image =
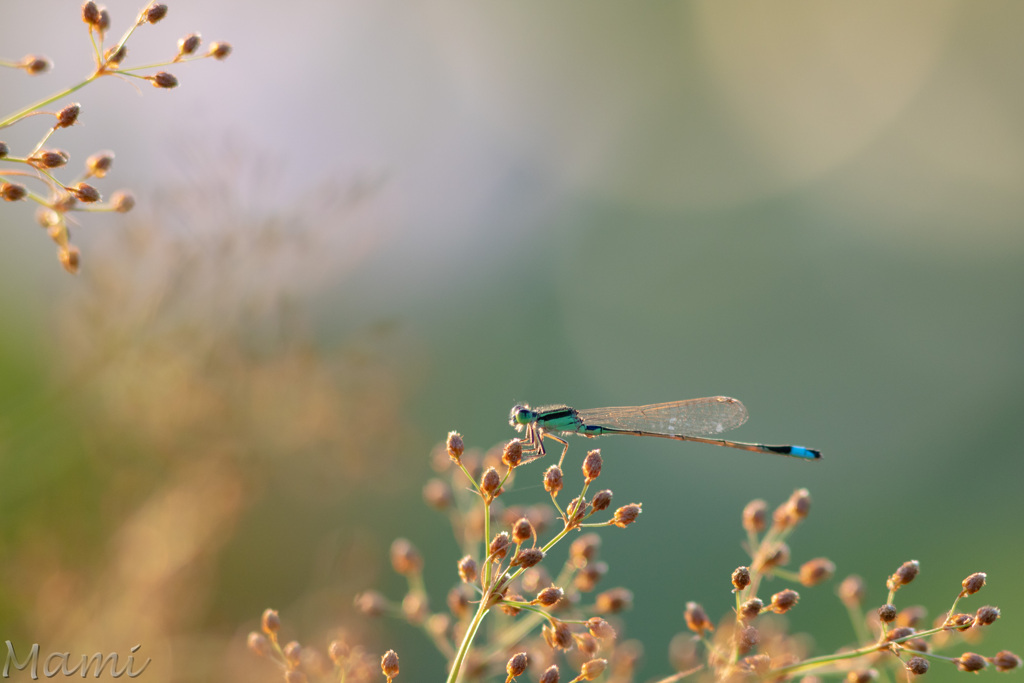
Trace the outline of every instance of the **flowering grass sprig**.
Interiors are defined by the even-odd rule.
[[[109,151],[98,152],[87,159],[82,173],[75,179],[64,183],[53,172],[64,167],[70,162],[68,153],[59,149],[43,147],[56,132],[76,125],[82,106],[77,103],[68,104],[56,111],[47,111],[46,107],[68,97],[101,77],[108,76],[148,81],[155,87],[166,89],[177,87],[178,79],[161,68],[171,65],[206,58],[224,59],[231,53],[230,44],[213,42],[205,53],[199,54],[201,39],[197,32],[179,39],[174,55],[166,60],[152,64],[128,67],[124,63],[128,53],[126,45],[137,29],[148,24],[155,24],[166,16],[169,7],[152,0],[146,5],[120,39],[106,47],[105,42],[111,23],[109,12],[91,0],[87,0],[81,7],[81,18],[86,25],[92,46],[94,66],[92,73],[82,81],[0,119],[0,131],[33,116],[54,116],[54,122],[28,153],[21,155],[12,154],[8,145],[0,140],[0,197],[6,201],[30,200],[40,205],[37,220],[58,247],[58,260],[68,272],[78,272],[81,257],[79,249],[71,243],[69,228],[70,212],[128,212],[134,205],[134,197],[124,189],[113,193],[106,203],[91,180],[104,178],[111,169],[114,153]],[[29,55],[18,61],[0,60],[0,66],[22,70],[31,75],[43,74],[52,68],[52,63],[43,56]],[[35,180],[43,186],[44,192],[32,191],[22,180]]]

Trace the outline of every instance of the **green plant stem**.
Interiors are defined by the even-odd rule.
[[[32,104],[0,121],[0,129],[7,127],[15,123],[21,119],[37,110],[65,97],[79,90],[98,78],[103,73],[98,71],[81,82],[69,88],[36,103]]]

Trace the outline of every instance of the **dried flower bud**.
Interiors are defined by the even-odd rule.
[[[699,635],[715,630],[712,624],[704,609],[697,603],[692,601],[687,603],[684,613],[685,620],[689,629]]]
[[[56,115],[56,122],[53,128],[67,128],[75,124],[82,108],[79,103],[72,103],[62,108]]]
[[[919,572],[919,562],[915,560],[911,560],[902,564],[899,568],[887,581],[887,586],[890,591],[898,590],[902,586],[910,583],[916,577]]]
[[[976,613],[974,625],[979,626],[991,625],[993,623],[1000,617],[1000,611],[997,607],[991,606],[985,606],[978,609]]]
[[[546,554],[539,548],[521,548],[516,554],[511,562],[511,566],[520,566],[526,568],[532,567],[541,562]]]
[[[599,561],[597,562],[591,562],[579,570],[574,578],[574,585],[580,592],[588,592],[594,590],[597,584],[600,580],[608,571],[608,565],[604,562]]]
[[[207,54],[219,60],[225,59],[232,51],[230,44],[223,42],[212,42],[207,53]]]
[[[115,45],[107,49],[104,53],[104,60],[108,66],[115,66],[121,64],[127,56],[127,48],[123,45]]]
[[[751,533],[760,533],[767,527],[767,504],[764,500],[756,499],[747,504],[743,510],[742,519],[744,529]]]
[[[18,65],[22,69],[29,75],[37,75],[46,72],[52,68],[52,63],[47,57],[36,55],[26,55]]]
[[[390,550],[390,557],[393,568],[398,573],[406,576],[419,573],[421,571],[423,562],[421,556],[418,551],[411,542],[404,538],[397,538],[392,544]]]
[[[449,456],[452,461],[458,464],[465,450],[464,442],[461,434],[455,431],[450,431],[447,437],[446,444],[447,451]]]
[[[975,672],[983,670],[987,665],[986,659],[982,656],[975,653],[967,652],[954,660],[959,670],[967,672]]]
[[[94,187],[84,182],[80,182],[66,189],[79,200],[85,203],[93,203],[99,201],[101,198],[99,191]]]
[[[610,638],[614,639],[616,635],[614,628],[605,620],[599,617],[592,617],[586,621],[586,626],[591,635],[602,640]]]
[[[767,571],[774,567],[785,566],[790,561],[790,550],[787,544],[782,542],[778,542],[765,554],[760,555],[755,563],[755,567],[761,571]]]
[[[602,468],[602,460],[599,448],[588,452],[582,464],[582,470],[585,477],[585,481],[588,485],[599,476]]]
[[[452,588],[448,593],[446,597],[446,602],[449,610],[457,619],[461,619],[469,615],[470,610],[471,600],[475,595],[471,588],[465,584],[460,583]]]
[[[153,24],[158,22],[165,17],[168,11],[168,7],[163,4],[153,4],[147,8],[142,17],[143,21]]]
[[[553,665],[546,669],[539,680],[539,683],[559,683],[559,670],[557,665]]]
[[[906,670],[915,675],[922,675],[927,672],[929,668],[929,664],[928,660],[920,656],[914,656],[907,661],[905,665]]]
[[[500,604],[502,611],[509,616],[517,616],[521,611],[521,607],[517,604],[512,603],[525,603],[527,602],[523,596],[518,594],[511,594],[509,595],[502,596],[502,601]]]
[[[176,77],[167,72],[158,72],[152,76],[148,77],[155,87],[169,89],[177,87],[178,81]]]
[[[110,202],[111,208],[118,213],[126,213],[135,207],[135,200],[133,195],[127,191],[121,190],[111,194]]]
[[[524,673],[528,664],[528,655],[523,651],[512,656],[507,662],[506,669],[508,676],[505,683],[509,683],[514,679]]]
[[[489,467],[482,476],[480,486],[486,498],[489,500],[500,495],[501,477],[495,468]]]
[[[594,657],[600,649],[600,646],[597,639],[587,632],[581,633],[574,633],[573,636],[576,646],[581,655],[587,657]]]
[[[422,491],[423,499],[427,505],[437,510],[443,511],[451,507],[453,500],[452,492],[448,483],[440,479],[432,478],[424,486]]]
[[[996,654],[992,659],[992,663],[995,665],[998,672],[1006,672],[1018,668],[1022,666],[1022,661],[1020,657],[1010,651],[1004,650]]]
[[[265,635],[257,632],[250,632],[247,639],[247,646],[249,650],[258,656],[266,656],[270,653],[271,649],[269,641]]]
[[[579,680],[590,681],[594,680],[604,672],[608,663],[606,659],[592,659],[587,661],[581,666]]]
[[[835,572],[835,564],[826,558],[816,558],[804,563],[800,568],[799,573],[799,578],[802,585],[810,587],[821,583],[831,578]]]
[[[105,177],[111,168],[114,158],[114,152],[107,150],[92,154],[85,162],[86,168],[90,176],[101,178]]]
[[[878,608],[877,614],[880,620],[885,623],[889,623],[895,620],[897,615],[897,610],[895,606],[891,604],[886,604]]]
[[[561,469],[556,465],[551,465],[546,471],[544,475],[544,487],[547,492],[553,496],[557,496],[558,492],[562,490],[563,484],[563,474]]]
[[[509,469],[513,469],[521,464],[523,459],[523,452],[521,439],[513,438],[503,446],[501,460]]]
[[[6,157],[9,153],[9,147],[6,142],[0,141],[0,158]]]
[[[571,649],[574,641],[568,625],[563,622],[556,620],[551,620],[550,624],[545,624],[542,629],[542,636],[549,647],[553,649],[567,650]]]
[[[586,516],[587,504],[580,496],[572,500],[566,507],[567,521],[571,524],[577,524]]]
[[[381,663],[381,667],[382,671],[389,681],[398,676],[399,672],[399,658],[397,654],[394,650],[389,650],[382,656]]]
[[[91,27],[98,26],[100,19],[100,10],[96,3],[91,0],[87,0],[82,7],[82,20]]]
[[[901,643],[906,650],[917,652],[930,652],[930,647],[927,641],[923,638],[912,638]]]
[[[201,36],[197,33],[192,33],[178,40],[178,49],[180,55],[189,55],[194,53],[198,48],[201,42]]]
[[[623,528],[634,522],[642,511],[641,504],[633,503],[628,505],[618,508],[615,513],[612,521],[614,525]]]
[[[335,664],[340,666],[348,657],[350,653],[350,647],[343,641],[339,639],[336,639],[331,641],[328,647],[328,655]]]
[[[964,631],[972,627],[974,623],[974,617],[975,616],[963,613],[958,613],[949,616],[943,625],[954,630]]]
[[[54,168],[61,167],[67,164],[70,158],[68,154],[62,150],[39,150],[28,157],[28,162],[35,166],[43,168]]]
[[[261,627],[264,633],[268,635],[276,634],[280,628],[280,620],[278,612],[272,609],[266,609],[262,615],[261,620]]]
[[[540,591],[535,598],[534,602],[546,607],[551,607],[558,603],[564,596],[564,590],[558,587],[553,585]]]
[[[525,517],[521,517],[512,525],[512,539],[517,544],[521,544],[534,537],[535,533],[533,526],[529,519]]]
[[[429,615],[429,607],[427,595],[420,591],[410,591],[403,599],[401,607],[404,616],[408,622],[414,625],[420,625],[426,620]]]
[[[307,683],[308,680],[306,674],[302,671],[298,669],[288,669],[284,674],[285,683]]]
[[[987,575],[983,572],[973,573],[963,580],[962,585],[963,590],[960,595],[962,597],[976,593],[985,585]]]
[[[772,596],[770,609],[775,613],[782,614],[788,611],[797,604],[800,595],[795,591],[791,589],[786,589],[777,593]]]
[[[848,672],[846,678],[847,683],[869,683],[877,677],[877,672],[873,669],[867,669],[865,670],[856,670]]]
[[[18,183],[12,183],[4,181],[0,181],[0,196],[6,201],[18,201],[24,198],[27,194],[27,189],[25,186]]]
[[[282,647],[282,652],[285,658],[292,666],[296,667],[300,665],[303,646],[297,641],[291,641]]]
[[[915,634],[915,629],[908,627],[900,627],[889,630],[886,634],[886,640],[890,642],[897,641],[901,641],[909,638]]]
[[[498,560],[502,559],[506,556],[510,542],[509,535],[507,532],[501,532],[493,538],[489,546],[489,557],[493,560]]]
[[[749,568],[745,566],[740,566],[732,572],[731,580],[734,587],[734,592],[745,589],[751,583],[751,578]]]
[[[596,511],[602,511],[606,509],[610,506],[612,499],[612,490],[605,489],[596,493],[592,499],[591,504],[592,508]]]
[[[763,601],[760,599],[755,597],[748,600],[741,605],[739,609],[739,614],[742,619],[748,621],[758,616],[764,607]]]
[[[573,566],[580,568],[585,567],[596,558],[601,542],[600,535],[590,532],[581,535],[572,542],[569,552],[569,556]]]
[[[596,608],[599,613],[615,613],[632,608],[633,600],[633,593],[629,590],[623,587],[618,587],[603,592],[597,595],[595,599],[595,604]]]
[[[386,598],[377,591],[369,590],[361,593],[357,594],[354,600],[354,604],[358,611],[365,616],[379,616],[387,609],[388,605]]]
[[[760,635],[758,629],[748,624],[737,628],[732,636],[739,653],[744,654],[752,650],[760,642]]]
[[[471,583],[475,581],[478,575],[477,572],[477,564],[471,555],[467,555],[460,559],[457,566],[459,576],[464,583]]]
[[[866,588],[863,579],[856,575],[850,575],[843,580],[840,585],[838,591],[839,598],[847,607],[852,608],[860,606],[862,603],[866,594]]]
[[[788,512],[788,516],[793,523],[805,519],[809,513],[811,502],[811,498],[809,492],[806,488],[795,490],[787,502]]]
[[[76,274],[79,269],[81,261],[80,250],[76,247],[70,245],[58,251],[58,259],[64,269],[71,274]]]
[[[910,606],[899,611],[896,617],[895,624],[898,626],[905,626],[916,627],[927,615],[926,609],[922,606]]]

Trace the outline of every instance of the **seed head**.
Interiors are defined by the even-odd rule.
[[[418,551],[411,542],[404,538],[397,538],[392,544],[390,550],[390,557],[392,565],[395,571],[400,574],[406,576],[417,574],[421,571],[423,563],[422,558]]]
[[[559,670],[556,665],[552,665],[543,673],[539,680],[539,683],[559,683]]]
[[[545,556],[545,552],[538,548],[521,548],[516,554],[511,562],[511,566],[520,566],[526,568],[532,567],[539,563]]]
[[[493,560],[501,560],[506,556],[510,542],[509,534],[506,532],[501,532],[493,538],[489,546],[489,557]]]
[[[535,598],[534,602],[546,607],[551,607],[558,603],[564,596],[564,590],[558,587],[553,585],[540,591]]]
[[[798,521],[806,518],[809,512],[811,503],[811,498],[809,492],[805,487],[794,491],[787,503],[789,510],[789,515],[791,519]]]
[[[432,478],[425,484],[422,492],[423,498],[427,505],[437,510],[441,511],[449,509],[453,501],[453,497],[451,489],[448,483],[440,479]]]
[[[506,669],[508,676],[505,683],[509,683],[517,677],[524,673],[528,664],[528,655],[523,651],[512,656],[507,662]]]
[[[573,541],[570,547],[569,554],[570,559],[573,565],[578,568],[585,567],[596,558],[601,542],[600,535],[590,532],[581,535]]]
[[[582,633],[574,633],[573,636],[576,646],[581,655],[588,657],[592,657],[596,655],[600,648],[599,644],[596,638],[586,631]]]
[[[27,187],[18,183],[13,183],[2,181],[0,184],[0,197],[9,202],[22,200],[27,194]]]
[[[460,461],[465,449],[463,438],[457,431],[450,431],[447,437],[446,445],[449,456],[452,461],[458,464]]]
[[[745,566],[741,566],[734,570],[731,578],[734,588],[733,592],[743,590],[750,584],[751,580],[749,568]]]
[[[280,620],[278,612],[272,609],[266,609],[261,618],[261,627],[264,633],[269,636],[273,636],[280,630]]]
[[[927,615],[926,609],[922,606],[910,606],[899,611],[895,622],[897,626],[907,626],[916,627]]]
[[[458,563],[457,567],[459,576],[464,583],[471,583],[475,581],[477,577],[477,564],[471,555],[465,555]]]
[[[987,665],[986,659],[982,656],[975,653],[967,652],[954,660],[959,670],[967,672],[977,672],[983,670]]]
[[[101,198],[99,191],[94,187],[84,182],[80,182],[66,189],[79,200],[85,203],[93,203],[99,201]]]
[[[791,589],[786,589],[777,593],[772,596],[770,609],[775,613],[782,614],[788,611],[797,604],[800,595],[795,591]]]
[[[501,610],[508,616],[513,616],[518,615],[521,611],[521,606],[511,603],[525,603],[526,601],[522,595],[516,594],[502,596]]]
[[[142,16],[143,21],[153,24],[158,22],[165,17],[168,11],[168,6],[161,4],[153,4],[148,7]]]
[[[929,668],[929,664],[928,660],[920,656],[914,656],[907,661],[905,665],[906,670],[915,675],[922,675],[927,672]]]
[[[685,620],[689,629],[699,635],[703,635],[706,632],[714,631],[714,627],[702,606],[695,602],[687,602],[684,614]]]
[[[158,72],[152,76],[148,77],[155,87],[169,89],[177,87],[178,81],[176,77],[167,72]]]
[[[574,585],[580,592],[589,592],[595,589],[597,584],[603,576],[607,573],[608,569],[607,563],[600,561],[595,562],[591,562],[579,570],[574,578]]]
[[[68,154],[62,150],[39,150],[27,158],[30,164],[42,168],[54,168],[61,167],[67,164],[70,158]]]
[[[420,591],[410,591],[403,599],[401,607],[404,616],[408,622],[414,625],[421,625],[429,615],[429,606],[426,594]]]
[[[590,483],[600,475],[602,464],[602,460],[599,448],[588,452],[583,462],[582,469],[587,484]]]
[[[71,274],[76,274],[79,269],[81,261],[80,251],[77,247],[70,245],[58,251],[58,259],[64,269]]]
[[[201,36],[197,33],[192,33],[178,40],[179,55],[189,55],[194,53],[198,48],[201,42]]]
[[[741,605],[739,609],[739,614],[742,619],[748,621],[756,617],[763,610],[764,606],[763,601],[760,599],[755,597],[748,600]]]
[[[267,656],[270,652],[271,648],[270,643],[266,636],[260,633],[254,631],[249,633],[247,640],[247,645],[248,649],[258,656]]]
[[[963,631],[972,627],[974,623],[974,616],[963,613],[959,613],[949,616],[943,625],[954,630]]]
[[[756,499],[749,502],[743,510],[742,519],[744,529],[751,533],[760,533],[766,528],[767,520],[767,504],[764,500]]]
[[[790,550],[787,543],[779,542],[765,554],[760,556],[755,564],[756,567],[762,571],[766,571],[778,566],[785,566],[790,561]]]
[[[908,650],[918,652],[930,652],[930,647],[928,641],[923,638],[912,638],[902,643],[903,647]]]
[[[911,560],[902,564],[897,570],[887,581],[887,586],[890,591],[898,590],[902,586],[910,583],[916,577],[919,572],[919,562],[915,560]]]
[[[91,0],[87,0],[82,7],[82,20],[91,27],[97,27],[100,20],[100,10],[96,3]]]
[[[603,592],[597,595],[595,599],[596,610],[600,613],[615,613],[632,608],[633,602],[633,593],[629,590],[623,587],[618,587]]]
[[[595,493],[591,503],[592,508],[596,511],[602,511],[606,509],[610,506],[612,499],[612,491],[607,489]]]
[[[800,568],[799,572],[799,576],[801,584],[808,587],[817,585],[831,578],[835,572],[835,564],[826,558],[816,558],[804,563]]]
[[[115,45],[107,49],[104,53],[104,61],[110,66],[115,66],[123,62],[127,55],[127,48],[123,45]]]
[[[551,465],[546,471],[544,475],[544,488],[551,495],[556,496],[563,486],[563,474],[561,469],[556,465]]]
[[[294,667],[296,667],[300,665],[303,646],[297,641],[290,641],[282,648],[282,652],[286,660]]]
[[[489,467],[482,476],[480,486],[485,496],[488,501],[500,495],[501,477],[495,468]]]
[[[521,544],[534,537],[535,533],[533,526],[529,519],[525,517],[521,517],[512,525],[512,539],[517,544]]]
[[[990,625],[998,619],[1000,615],[1000,611],[997,607],[991,606],[984,606],[977,610],[974,623],[975,626],[981,626]]]
[[[110,200],[110,204],[113,210],[120,213],[126,213],[135,207],[135,200],[133,195],[129,191],[120,190],[112,193]]]
[[[863,670],[848,671],[846,678],[847,683],[869,683],[875,679],[878,675],[877,671],[873,669],[867,669]]]
[[[215,58],[219,60],[223,60],[231,53],[232,49],[230,44],[223,42],[212,42],[210,45],[207,55]]]
[[[740,653],[744,654],[752,650],[760,642],[760,636],[759,632],[754,626],[748,625],[744,625],[737,628],[733,635],[734,641]]]
[[[992,663],[995,665],[998,672],[1006,672],[1021,667],[1022,661],[1020,657],[1009,651],[1003,650],[996,654],[992,659]]]
[[[394,650],[389,650],[382,656],[381,663],[381,670],[389,681],[398,676],[399,672],[399,658],[397,654]]]
[[[9,147],[6,142],[0,141],[0,158],[6,157],[9,153]]]
[[[591,635],[602,640],[610,638],[615,638],[616,634],[614,629],[605,619],[598,617],[592,617],[586,621],[587,628]]]
[[[642,511],[641,504],[633,503],[628,505],[618,508],[615,513],[612,521],[614,525],[623,528],[634,522]]]
[[[328,655],[335,664],[340,666],[348,657],[350,653],[350,647],[343,641],[339,639],[336,639],[331,641],[328,647]]]
[[[890,623],[895,620],[897,614],[897,610],[895,606],[891,604],[887,604],[880,607],[877,612],[880,620],[885,623]]]
[[[501,458],[502,462],[510,469],[513,469],[522,463],[523,456],[522,441],[517,438],[513,438],[504,445]]]
[[[56,115],[56,122],[54,128],[67,128],[75,124],[81,110],[81,105],[78,103],[72,103],[62,108]]]
[[[892,642],[906,639],[915,634],[915,629],[908,627],[898,627],[888,631],[886,635],[886,640]]]
[[[306,674],[302,671],[298,669],[289,669],[284,673],[285,683],[307,683],[308,680]]]
[[[386,598],[377,591],[369,590],[361,593],[357,594],[354,600],[354,604],[358,611],[365,616],[380,616],[387,608],[388,604]]]
[[[101,178],[105,177],[111,168],[114,158],[114,152],[106,150],[94,154],[87,158],[85,165],[89,175],[97,178]]]
[[[962,581],[962,587],[963,589],[960,595],[962,597],[976,593],[986,584],[986,574],[982,572],[977,572],[970,575]]]
[[[38,55],[26,55],[18,65],[22,69],[29,75],[37,75],[46,72],[52,68],[52,62],[46,57]]]
[[[862,603],[866,594],[866,588],[863,579],[856,575],[850,575],[843,580],[840,585],[838,591],[839,598],[847,607],[852,608],[860,606]]]
[[[585,662],[581,667],[579,680],[590,681],[594,680],[604,672],[608,663],[606,659],[592,659]]]
[[[545,624],[542,629],[542,636],[550,648],[554,649],[567,650],[571,649],[574,641],[568,625],[563,622],[556,620],[551,620],[550,624]]]

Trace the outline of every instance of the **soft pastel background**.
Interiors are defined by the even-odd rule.
[[[820,447],[826,459],[813,464],[657,440],[604,439],[605,483],[620,502],[644,501],[640,523],[605,535],[606,585],[628,585],[636,595],[625,633],[645,643],[643,680],[671,673],[665,651],[690,599],[717,615],[731,607],[728,575],[742,560],[738,511],[754,496],[777,503],[803,485],[814,495],[813,514],[792,542],[794,563],[822,555],[869,580],[871,602],[884,600],[884,578],[906,559],[919,559],[923,573],[900,599],[943,611],[971,571],[988,571],[990,585],[964,607],[998,604],[1005,614],[974,651],[1024,650],[1024,588],[1021,583],[1024,372],[1024,6],[1014,2],[533,3],[261,2],[178,0],[164,23],[143,30],[129,47],[135,61],[162,57],[188,30],[234,43],[232,58],[175,68],[182,85],[170,93],[109,80],[80,93],[82,124],[53,140],[79,160],[104,147],[119,155],[103,191],[131,186],[141,207],[129,216],[86,216],[74,236],[84,251],[82,275],[66,276],[28,206],[2,206],[0,237],[0,638],[50,651],[140,651],[153,659],[146,681],[277,680],[279,675],[243,652],[244,637],[266,606],[281,609],[287,636],[315,643],[333,626],[352,623],[351,595],[369,585],[400,596],[386,559],[391,538],[406,535],[423,550],[437,606],[455,578],[456,547],[442,515],[424,509],[420,496],[431,447],[453,428],[481,448],[511,437],[507,412],[516,401],[596,407],[725,394],[742,398],[753,416],[735,438]],[[13,0],[4,4],[2,56],[43,52],[57,63],[48,76],[0,73],[3,111],[11,111],[86,74],[89,46],[76,2]],[[404,680],[441,680],[443,663],[419,632],[385,621],[364,633],[370,649],[400,651]],[[791,625],[814,634],[823,653],[851,639],[833,584],[805,591]],[[17,150],[46,127],[36,118],[2,134]],[[117,32],[136,13],[136,3],[109,0]],[[533,501],[542,491],[521,481],[510,503]],[[932,681],[965,676],[933,664]],[[573,442],[569,463],[594,444]]]

